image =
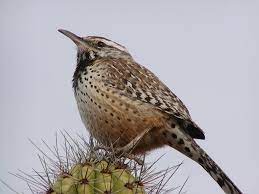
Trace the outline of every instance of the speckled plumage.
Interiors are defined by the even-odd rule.
[[[171,146],[200,164],[205,169],[227,194],[240,194],[241,192],[211,158],[198,146],[194,140],[196,138],[201,139],[205,138],[203,131],[194,123],[186,107],[178,97],[150,71],[136,62],[131,56],[125,47],[107,39],[100,37],[89,37],[81,38],[65,30],[61,30],[61,32],[72,39],[78,45],[78,53],[77,66],[73,78],[73,84],[75,96],[81,117],[86,127],[97,140],[106,145],[113,143],[118,147],[122,147],[126,145],[130,142],[142,132],[149,129],[133,151],[136,154],[142,154],[153,149],[166,145]]]

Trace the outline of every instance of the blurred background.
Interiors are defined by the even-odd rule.
[[[41,139],[46,140],[49,145],[55,145],[55,132],[66,130],[72,134],[87,134],[79,116],[71,85],[72,75],[75,68],[76,48],[72,42],[57,31],[58,27],[67,29],[81,36],[92,35],[104,36],[126,46],[138,62],[144,65],[151,70],[173,90],[183,101],[189,109],[193,119],[206,131],[206,141],[197,141],[225,171],[244,193],[258,193],[259,167],[258,115],[259,103],[259,50],[258,1],[168,1],[130,1],[126,2],[118,1],[43,1],[27,0],[21,1],[1,0],[0,5],[0,156],[0,178],[9,184],[19,192],[30,193],[25,183],[8,173],[17,172],[19,168],[29,173],[33,169],[40,169],[40,163],[37,157],[37,152],[27,138],[31,139],[41,147]],[[149,155],[147,160],[151,162],[164,153],[166,154],[157,165],[157,169],[164,169],[171,165],[184,161],[184,164],[167,186],[175,187],[183,184],[187,177],[190,177],[183,191],[192,194],[222,194],[221,189],[200,166],[176,151],[166,148],[154,151]],[[0,193],[13,193],[6,187],[0,183]]]

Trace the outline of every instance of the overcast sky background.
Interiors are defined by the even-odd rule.
[[[162,1],[130,1],[126,2],[116,1],[21,1],[1,0],[0,5],[0,108],[0,177],[20,192],[29,193],[25,183],[7,173],[16,172],[18,168],[30,173],[32,168],[40,169],[40,163],[37,158],[36,151],[27,139],[30,138],[39,145],[42,138],[50,145],[54,145],[56,130],[67,130],[73,134],[78,133],[86,133],[78,113],[71,86],[72,75],[75,68],[76,50],[74,44],[64,36],[57,32],[57,28],[64,28],[83,36],[88,35],[97,35],[104,36],[126,46],[138,62],[145,65],[161,78],[183,101],[189,109],[193,119],[206,131],[206,140],[198,142],[225,171],[244,193],[250,194],[259,193],[258,183],[259,177],[259,131],[258,127],[259,71],[259,6],[258,1]],[[190,177],[184,190],[191,194],[219,194],[223,193],[220,188],[200,166],[173,150],[165,148],[154,151],[147,160],[152,161],[163,153],[167,153],[156,167],[160,170],[184,160],[184,164],[169,184],[176,186],[181,185],[189,175]],[[11,193],[5,186],[0,183],[0,193]]]

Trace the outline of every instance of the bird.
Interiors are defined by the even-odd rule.
[[[213,178],[226,194],[241,194],[242,192],[207,153],[196,143],[195,139],[205,139],[204,131],[193,121],[188,110],[181,100],[153,73],[145,67],[135,61],[131,54],[124,46],[106,38],[97,36],[88,36],[80,37],[69,31],[62,29],[57,30],[72,40],[77,45],[77,58],[76,67],[73,76],[73,86],[74,94],[82,121],[93,137],[104,145],[108,146],[111,142],[119,148],[124,147],[140,136],[142,137],[132,151],[133,154],[139,155],[147,153],[155,149],[165,146],[170,146],[196,162],[206,170],[209,175]]]

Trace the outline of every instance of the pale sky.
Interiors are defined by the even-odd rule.
[[[259,89],[259,52],[258,48],[259,42],[259,1],[168,1],[128,1],[127,3],[119,1],[40,1],[22,1],[0,0],[0,87],[1,91],[0,100],[0,162],[0,178],[11,185],[19,192],[30,193],[25,183],[7,173],[15,172],[19,169],[30,172],[32,168],[40,169],[40,163],[36,157],[37,152],[29,142],[28,138],[39,144],[42,139],[46,140],[50,146],[55,144],[55,133],[60,130],[67,130],[73,134],[78,133],[88,134],[79,116],[71,85],[72,75],[75,68],[76,50],[72,42],[56,31],[59,28],[67,29],[81,36],[92,35],[104,36],[126,46],[138,62],[144,65],[158,75],[169,87],[186,105],[189,109],[193,119],[205,130],[206,140],[198,142],[221,167],[244,193],[249,194],[259,193],[258,183],[259,177],[259,131],[258,127]],[[157,169],[164,169],[171,165],[177,164],[184,160],[184,164],[179,171],[169,183],[169,186],[177,186],[182,184],[188,176],[190,177],[184,190],[189,194],[219,194],[223,193],[220,188],[208,174],[197,164],[175,151],[168,148],[164,148],[152,152],[147,159],[151,162],[165,152],[166,154],[158,164]],[[0,193],[13,193],[0,183]]]

